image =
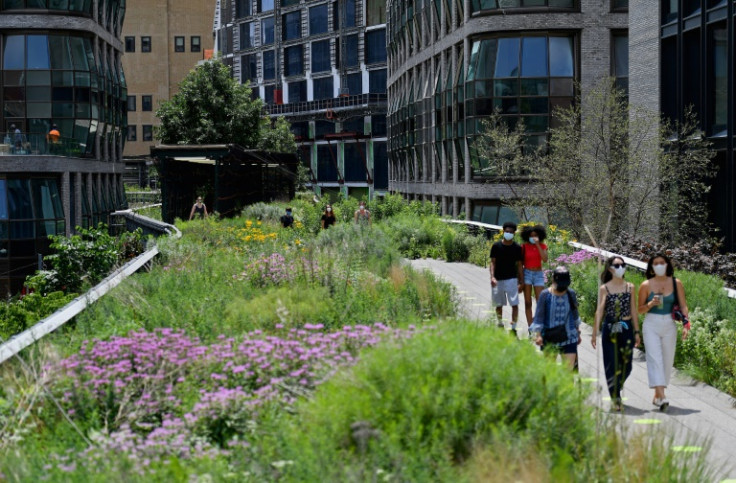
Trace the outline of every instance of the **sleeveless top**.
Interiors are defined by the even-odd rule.
[[[663,303],[660,307],[659,305],[654,307],[649,310],[649,313],[664,315],[671,314],[675,301],[675,296],[674,291],[672,293],[666,296],[663,296]],[[653,292],[650,292],[647,298],[647,303],[653,299]]]
[[[197,206],[195,203],[195,208],[194,212],[202,218],[204,217],[205,206],[203,203],[201,206]]]
[[[604,286],[607,294],[604,309],[604,313],[606,321],[613,322],[631,318],[631,293],[628,284],[624,292],[616,293],[610,293],[605,285]]]

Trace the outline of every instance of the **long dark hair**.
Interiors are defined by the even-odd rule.
[[[327,208],[332,208],[332,206],[328,204],[328,205],[325,206],[323,214],[328,218],[335,218],[335,216],[334,209],[331,209],[328,213]]]
[[[610,269],[615,260],[619,260],[623,263],[625,263],[623,259],[619,256],[613,256],[608,258],[605,262],[603,271],[601,274],[600,278],[602,285],[608,282],[613,279],[613,275],[610,270]]]
[[[646,274],[646,278],[650,279],[656,276],[653,270],[653,261],[657,258],[663,258],[665,261],[667,266],[666,275],[670,277],[674,275],[674,267],[672,263],[670,258],[666,255],[662,253],[657,253],[650,258],[647,265]]]
[[[524,242],[529,242],[530,235],[532,232],[536,232],[539,239],[539,243],[541,243],[545,240],[547,235],[545,227],[541,225],[536,225],[534,226],[527,226],[522,229],[521,233],[521,237]]]

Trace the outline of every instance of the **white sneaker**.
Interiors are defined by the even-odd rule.
[[[660,399],[659,409],[663,412],[667,411],[668,408],[670,403],[669,402],[667,398],[662,398],[663,399]]]

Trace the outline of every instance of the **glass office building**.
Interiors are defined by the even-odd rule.
[[[263,99],[271,116],[285,116],[292,124],[292,129],[297,138],[300,159],[309,170],[312,186],[318,193],[329,196],[372,196],[384,194],[388,188],[388,172],[386,126],[386,51],[385,2],[380,0],[227,0],[222,2],[217,39],[218,50],[232,67],[234,76],[253,90],[253,95]]]
[[[4,0],[0,7],[0,94],[3,100],[2,121],[2,142],[0,146],[0,295],[18,291],[26,275],[38,268],[39,258],[49,252],[48,234],[71,234],[76,226],[88,226],[107,220],[107,214],[126,205],[121,179],[122,130],[126,122],[125,109],[126,86],[120,63],[122,43],[118,39],[125,12],[125,0],[93,0],[71,1],[45,0]]]
[[[594,5],[576,0],[469,0],[391,0],[388,4],[388,91],[389,189],[411,198],[439,202],[443,213],[489,223],[498,223],[514,217],[500,202],[511,195],[509,188],[495,178],[495,167],[477,154],[473,143],[485,119],[497,109],[510,126],[523,120],[530,144],[540,146],[547,142],[549,129],[554,126],[553,109],[570,105],[578,93],[575,89],[592,87],[601,77],[614,76],[624,89],[628,81],[628,1],[611,0]]]

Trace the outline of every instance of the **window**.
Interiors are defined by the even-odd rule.
[[[706,93],[709,115],[709,135],[720,136],[725,136],[727,131],[728,106],[728,36],[725,22],[712,26],[708,29],[710,57],[708,77],[709,83]]]
[[[387,69],[380,69],[378,70],[369,71],[369,93],[386,93],[387,89]]]
[[[256,24],[255,22],[248,22],[240,24],[240,48],[243,49],[255,47],[257,43]]]
[[[236,18],[240,18],[247,17],[252,15],[252,4],[251,0],[236,0]]]
[[[199,36],[191,36],[190,41],[190,51],[193,52],[201,52],[201,37]]]
[[[537,8],[546,7],[552,9],[576,9],[575,0],[505,0],[501,1],[493,0],[471,0],[472,11],[475,12],[486,10],[498,10],[505,11],[506,9],[521,8]],[[612,0],[613,3],[627,3],[628,0]]]
[[[673,21],[677,20],[678,14],[679,0],[663,0],[662,6],[663,24],[666,24]]]
[[[259,12],[263,12],[272,11],[274,8],[274,0],[258,0],[259,9],[258,7]]]
[[[126,36],[125,39],[125,52],[135,52],[135,44],[136,44],[134,36]]]
[[[366,26],[380,25],[386,23],[386,18],[385,14],[386,4],[385,0],[366,0]]]
[[[126,137],[127,141],[137,141],[137,126],[133,125],[129,125],[128,127],[127,125],[127,135]]]
[[[241,56],[241,84],[247,84],[257,81],[257,54],[249,54]]]
[[[362,73],[356,73],[352,74],[347,74],[347,86],[342,86],[347,88],[347,94],[352,95],[358,95],[362,94]],[[345,94],[345,92],[342,93]]]
[[[274,94],[275,90],[275,85],[266,85],[264,88],[264,95],[263,99],[264,103],[269,104],[274,104],[275,102],[275,98]]]
[[[312,49],[311,54],[312,65],[311,66],[312,72],[322,72],[330,70],[330,40],[323,40],[325,41],[314,42],[310,45]]]
[[[271,50],[263,51],[263,78],[266,80],[275,79],[275,51]]]
[[[142,135],[143,141],[153,141],[153,129],[152,125],[143,125],[142,128]]]
[[[183,36],[175,36],[174,39],[174,51],[177,52],[185,52],[185,37]]]
[[[151,37],[149,36],[144,36],[142,37],[141,38],[141,52],[143,52],[150,53],[152,48],[151,41]]]
[[[629,66],[628,35],[625,33],[615,33],[613,37],[613,49],[612,76],[615,78],[616,86],[628,93],[628,70]]]
[[[128,95],[127,100],[127,111],[132,112],[136,111],[136,96],[134,95]]]
[[[358,45],[359,39],[357,34],[353,35],[345,36],[345,43],[344,50],[345,56],[344,63],[345,61],[344,67],[350,68],[351,67],[356,67],[359,65],[358,52]]]
[[[282,20],[283,40],[289,40],[296,39],[301,37],[301,11],[297,10],[283,15]]]
[[[312,35],[328,32],[328,4],[323,4],[318,6],[312,7],[309,10],[309,21],[310,29],[309,34]]]
[[[387,58],[386,53],[386,30],[384,29],[367,32],[365,34],[365,64],[371,64],[385,62]]]
[[[307,101],[306,86],[306,81],[300,81],[288,83],[288,95],[289,97],[288,102],[290,103],[303,102]]]
[[[314,79],[313,82],[313,100],[329,99],[333,97],[333,77],[326,77],[328,78]]]
[[[304,74],[303,57],[303,45],[296,45],[284,49],[284,68],[286,76]]]
[[[274,17],[269,17],[261,20],[262,45],[266,45],[274,43]]]
[[[152,111],[152,96],[150,95],[143,95],[142,98],[142,111]]]
[[[612,5],[611,7],[613,11],[627,11],[629,6],[629,0],[612,0]]]

